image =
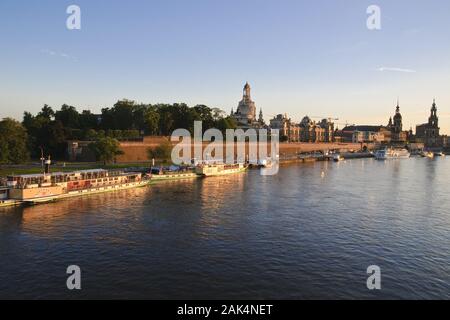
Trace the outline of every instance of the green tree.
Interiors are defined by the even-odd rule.
[[[149,105],[139,104],[140,105],[135,105],[133,109],[133,116],[132,123],[133,121],[132,127],[137,130],[141,131],[145,131],[146,129],[146,123],[145,125],[146,119],[146,115],[147,111],[150,106]],[[128,128],[126,129],[130,129],[132,128]]]
[[[94,129],[89,129],[85,131],[84,135],[84,139],[88,141],[93,141],[97,140],[99,135],[98,134]]]
[[[9,146],[7,142],[7,139],[2,136],[0,136],[0,164],[5,164],[9,163],[10,155]]]
[[[66,148],[66,139],[71,138],[72,132],[69,128],[65,128],[60,120],[53,120],[55,112],[45,104],[44,106],[37,116],[33,116],[29,113],[25,112],[22,124],[26,129],[29,136],[28,143],[29,149],[34,157],[40,156],[40,148],[42,147],[45,153],[50,155],[55,158],[60,158],[64,157]]]
[[[26,130],[21,123],[15,120],[8,118],[4,118],[0,123],[0,163],[14,164],[26,162],[29,158],[28,147],[27,143],[28,141],[28,136]]]
[[[45,104],[41,111],[42,112],[39,112],[38,116],[42,117],[48,120],[49,121],[53,119],[55,115],[55,113],[53,109],[49,106],[46,104]]]
[[[97,116],[91,113],[91,111],[87,110],[83,110],[81,114],[79,116],[79,123],[80,129],[98,129],[99,125],[99,122]]]
[[[114,161],[117,156],[123,154],[123,152],[120,148],[120,144],[118,140],[110,137],[103,137],[94,142],[88,145],[89,147],[96,157],[97,161],[101,161],[105,164]]]
[[[155,148],[149,148],[148,151],[148,157],[150,160],[155,159],[160,160],[164,163],[169,161],[171,158],[171,153],[173,148],[172,144],[168,141],[165,141]]]
[[[211,110],[214,121],[217,121],[226,117],[227,116],[226,112],[218,108],[212,108]]]
[[[55,111],[46,104],[36,116],[25,111],[22,123],[28,134],[28,148],[34,158],[40,156],[40,147],[44,147],[44,152],[55,158],[62,158],[67,148],[65,141],[75,139],[84,139],[96,141],[105,136],[117,139],[133,139],[141,136],[143,132],[150,135],[159,135],[170,136],[175,129],[182,128],[186,129],[193,133],[194,121],[201,120],[203,131],[213,128],[218,128],[223,131],[236,128],[236,123],[234,119],[227,117],[223,111],[217,108],[211,108],[205,105],[198,105],[191,107],[183,103],[167,104],[137,104],[133,101],[124,99],[119,101],[111,108],[104,108],[100,117],[87,110],[79,113],[75,107],[64,104],[60,109]]]
[[[55,112],[55,120],[60,121],[63,125],[65,127],[75,129],[81,128],[79,123],[80,119],[80,115],[76,109],[75,107],[64,104],[61,108],[60,110]]]
[[[156,135],[158,134],[160,130],[159,128],[160,114],[158,113],[156,108],[152,106],[150,106],[146,111],[144,117],[145,132],[148,134],[152,135]]]
[[[165,104],[161,104],[156,107],[158,108],[157,109],[159,114],[159,135],[163,135],[167,136],[169,135],[176,129],[174,125],[175,121],[174,120],[174,109],[172,105]]]
[[[214,128],[215,126],[213,114],[213,110],[205,105],[197,105],[193,107],[193,110],[197,113],[198,117],[199,118],[195,120],[201,120],[202,122],[202,127],[203,131],[205,131],[211,128]]]
[[[235,119],[231,117],[228,117],[224,118],[220,118],[217,120],[215,125],[217,129],[221,130],[224,134],[225,133],[227,129],[236,129],[237,127],[237,123]]]
[[[171,135],[174,130],[180,128],[184,128],[188,130],[193,134],[194,128],[194,121],[201,120],[197,112],[193,108],[189,108],[186,104],[174,104],[171,109],[172,109],[172,118],[174,121],[172,129],[166,135]]]
[[[33,125],[34,121],[34,117],[30,112],[26,112],[25,110],[23,118],[23,122],[22,123],[25,128],[31,128]]]

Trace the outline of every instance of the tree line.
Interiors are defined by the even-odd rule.
[[[84,140],[97,142],[97,153],[101,161],[101,151],[98,146],[109,144],[117,145],[117,141],[136,139],[144,135],[153,135],[170,136],[175,129],[182,128],[186,129],[193,133],[194,121],[203,121],[203,131],[214,127],[223,131],[236,128],[236,123],[234,119],[226,115],[222,110],[204,105],[198,105],[191,107],[183,103],[167,104],[144,104],[125,99],[118,101],[112,108],[103,108],[100,114],[94,114],[88,110],[79,111],[73,106],[65,104],[58,110],[46,105],[35,115],[29,112],[24,112],[22,123],[7,117],[0,122],[0,163],[21,163],[31,158],[39,158],[43,149],[45,155],[50,154],[53,158],[64,159],[68,140]]]

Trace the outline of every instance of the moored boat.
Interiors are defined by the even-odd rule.
[[[344,157],[337,153],[335,154],[333,154],[332,158],[334,162],[339,162],[344,160]]]
[[[433,152],[427,151],[423,151],[420,155],[423,157],[430,158],[434,158],[434,156],[435,156]]]
[[[14,206],[18,204],[20,204],[15,200],[9,199],[9,189],[11,188],[4,187],[0,187],[0,207],[5,207]]]
[[[274,163],[271,158],[267,158],[265,159],[259,159],[257,162],[257,167],[262,168],[269,168],[273,167]]]
[[[197,173],[193,172],[190,172],[186,173],[166,173],[159,175],[152,175],[151,178],[151,182],[165,181],[172,180],[178,180],[187,179],[198,178],[199,176]]]
[[[380,160],[399,159],[403,159],[410,158],[410,153],[407,149],[401,148],[384,148],[386,149],[381,149],[375,152],[375,159]]]
[[[177,166],[173,165],[169,167],[153,167],[145,171],[146,176],[150,178],[152,183],[156,182],[174,180],[179,180],[199,178],[200,176],[195,172],[195,168],[190,166]]]
[[[15,200],[10,200],[10,199],[8,200],[0,200],[0,208],[7,207],[15,206],[20,205],[20,202]]]
[[[39,203],[48,202],[64,198],[105,192],[123,189],[133,188],[143,186],[148,184],[149,180],[140,173],[117,171],[109,171],[100,169],[61,173],[63,172],[10,176],[7,177],[9,199],[25,203]]]
[[[174,170],[165,170],[162,168],[153,168],[152,167],[150,177],[151,175],[151,182],[167,181],[171,180],[175,180],[192,179],[200,177],[195,171],[195,168],[177,168]]]
[[[196,173],[202,176],[208,177],[209,176],[216,176],[232,174],[239,173],[246,171],[247,167],[242,163],[237,163],[235,164],[203,164],[196,167]]]

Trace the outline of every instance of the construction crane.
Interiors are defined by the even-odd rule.
[[[355,126],[355,124],[349,123],[349,122],[345,120],[345,123],[341,122],[335,122],[341,120],[338,118],[328,117],[312,116],[308,118],[314,119],[318,119],[323,120],[321,119],[326,119],[330,122],[334,122],[335,125],[344,126]],[[271,114],[267,114],[265,115],[272,118],[276,116],[275,115]]]
[[[327,117],[311,116],[310,118],[314,119],[318,119],[323,120],[321,119],[326,119],[330,122],[335,121],[339,121],[339,118]]]
[[[313,116],[308,118],[314,119],[318,119],[323,120],[321,119],[326,119],[331,122],[332,121],[338,121],[339,119],[340,118],[327,117],[323,117]],[[274,118],[277,116],[273,114],[267,114],[265,115],[273,118]]]
[[[355,126],[355,124],[353,123],[349,123],[346,119],[344,124],[344,122],[334,122],[335,125],[345,127],[351,126]],[[309,118],[316,119],[326,119],[330,122],[334,121],[338,121],[341,119],[337,118],[334,118],[330,117],[326,118],[326,117],[320,117],[314,116]]]

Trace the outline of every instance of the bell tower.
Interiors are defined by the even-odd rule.
[[[440,129],[438,126],[437,108],[436,103],[434,98],[429,119],[428,126],[425,133],[426,136],[425,141],[425,146],[431,148],[435,148],[440,147]]]
[[[393,129],[394,133],[395,133],[399,134],[402,130],[402,116],[400,112],[399,100],[398,102],[397,100],[396,112],[394,118]]]
[[[436,103],[434,98],[431,110],[431,114],[429,118],[429,126],[437,128],[438,126],[437,108]]]

